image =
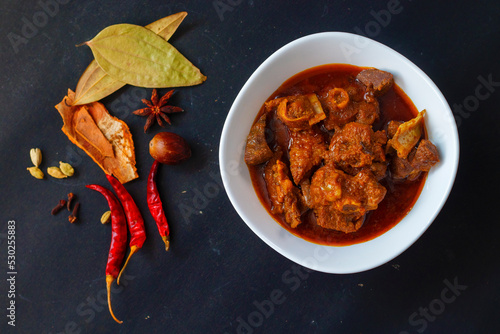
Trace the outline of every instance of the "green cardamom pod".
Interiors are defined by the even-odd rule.
[[[110,222],[111,218],[111,211],[107,211],[102,215],[100,220],[102,224],[106,224]]]
[[[40,149],[38,148],[34,148],[30,150],[30,157],[32,162],[35,167],[39,167],[41,163],[42,159],[42,154]]]
[[[44,173],[37,167],[29,167],[27,169],[33,177],[37,178],[38,179],[43,179],[44,177]]]
[[[109,75],[118,80],[135,86],[153,88],[188,86],[199,84],[207,79],[197,68],[169,43],[145,27],[128,24],[117,24],[106,28],[90,41],[84,43],[91,48],[95,59],[101,68]]]
[[[64,174],[59,167],[48,167],[47,169],[47,173],[51,176],[55,178],[61,179],[62,178],[67,178],[67,175]]]
[[[71,176],[74,174],[74,169],[69,163],[65,163],[61,161],[60,160],[60,164],[59,168],[63,174],[70,177]]]

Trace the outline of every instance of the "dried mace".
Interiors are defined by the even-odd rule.
[[[169,124],[172,124],[167,114],[172,113],[182,112],[183,110],[179,107],[167,105],[166,104],[172,95],[174,90],[167,92],[160,100],[156,89],[153,89],[151,101],[142,98],[142,102],[148,106],[147,108],[140,109],[133,112],[135,115],[144,116],[148,116],[146,123],[144,127],[144,132],[148,132],[147,131],[155,120],[157,121],[160,126],[164,126],[162,119]]]

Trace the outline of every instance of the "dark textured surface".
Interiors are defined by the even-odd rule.
[[[500,82],[499,5],[495,0],[478,3],[455,1],[443,6],[431,1],[400,1],[401,11],[382,27],[374,17],[394,1],[298,1],[283,8],[284,2],[226,0],[216,1],[62,1],[58,8],[47,7],[51,15],[41,14],[41,4],[55,1],[2,1],[0,13],[1,63],[0,100],[1,126],[0,219],[0,332],[35,333],[402,333],[494,333],[499,326],[500,287],[499,227],[495,210],[499,181],[497,169],[500,154],[498,138],[500,83],[490,87],[489,96],[473,100],[483,79]],[[403,54],[432,78],[456,112],[460,104],[478,101],[458,117],[461,152],[461,160],[455,185],[447,204],[426,233],[402,255],[380,267],[360,274],[334,275],[306,271],[269,248],[246,226],[233,209],[221,185],[218,163],[218,145],[225,117],[240,88],[261,62],[283,45],[299,37],[322,31],[363,32]],[[104,27],[117,23],[147,24],[169,14],[184,10],[190,13],[170,41],[209,77],[202,86],[178,89],[172,101],[187,112],[172,116],[173,125],[167,129],[185,137],[192,146],[193,157],[183,165],[161,168],[158,181],[174,235],[169,253],[165,252],[145,202],[145,179],[152,161],[147,149],[148,142],[160,129],[157,125],[147,134],[141,132],[145,119],[130,114],[152,90],[128,86],[102,101],[111,113],[128,122],[135,141],[139,179],[126,185],[144,214],[149,237],[143,249],[133,257],[126,272],[125,287],[112,295],[115,314],[125,322],[119,326],[110,317],[103,294],[105,286],[104,274],[111,229],[98,223],[101,214],[107,210],[104,199],[83,186],[88,183],[108,184],[101,170],[59,130],[63,124],[54,106],[76,82],[92,58],[89,48],[73,46],[90,39]],[[60,181],[50,178],[35,180],[24,169],[30,165],[29,148],[38,147],[44,152],[43,169],[63,160],[73,163],[77,171],[75,178]],[[16,328],[8,326],[7,222],[16,221]],[[65,213],[51,217],[50,209],[71,190],[81,202],[80,224],[69,224]],[[8,37],[24,35],[25,40],[14,47]],[[36,19],[40,27],[30,31],[22,27]],[[466,287],[454,292],[446,287],[455,283]],[[226,11],[219,15],[213,4],[225,5]],[[275,299],[272,307],[265,300]]]

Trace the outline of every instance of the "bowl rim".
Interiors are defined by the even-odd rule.
[[[449,124],[453,143],[454,150],[448,154],[454,157],[448,180],[444,186],[445,190],[441,194],[440,203],[433,209],[434,211],[426,223],[418,231],[414,231],[412,237],[388,256],[382,257],[377,261],[373,261],[368,265],[352,265],[347,268],[331,268],[327,266],[316,265],[310,261],[308,257],[300,258],[293,256],[266,234],[261,233],[245,213],[230,184],[230,176],[225,167],[229,157],[227,149],[229,139],[230,125],[237,114],[236,108],[254,82],[268,66],[272,65],[275,60],[302,43],[316,39],[355,38],[391,53],[422,78],[443,105],[448,117],[453,118],[453,114],[443,94],[435,84],[422,70],[400,53],[385,45],[364,36],[343,32],[332,31],[312,34],[294,40],[286,44],[273,53],[263,62],[257,68],[247,80],[236,97],[227,115],[221,135],[219,150],[219,163],[222,181],[229,199],[239,216],[254,233],[272,248],[285,257],[307,268],[322,272],[344,274],[360,272],[375,268],[394,259],[416,242],[433,222],[447,201],[455,180],[459,162],[459,142],[457,126],[454,121]],[[277,226],[294,237],[314,245],[317,248],[331,247],[336,248],[358,248],[371,241],[347,246],[331,246],[315,244],[294,235],[273,220]],[[389,230],[372,240],[378,239],[388,234]],[[295,74],[299,73],[306,69],[298,69]],[[392,229],[401,224],[405,217]],[[410,212],[415,210],[415,205]],[[245,164],[242,168],[248,168]],[[262,207],[267,213],[266,209]]]

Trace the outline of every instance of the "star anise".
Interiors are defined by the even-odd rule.
[[[153,89],[151,100],[143,99],[141,101],[149,107],[141,109],[132,112],[136,115],[143,116],[148,116],[147,120],[144,127],[144,132],[148,132],[147,131],[153,123],[155,119],[161,127],[165,126],[162,119],[169,124],[171,124],[169,117],[165,114],[170,113],[174,113],[184,111],[180,107],[172,106],[166,104],[173,93],[173,90],[167,92],[164,96],[159,99],[156,89]]]

